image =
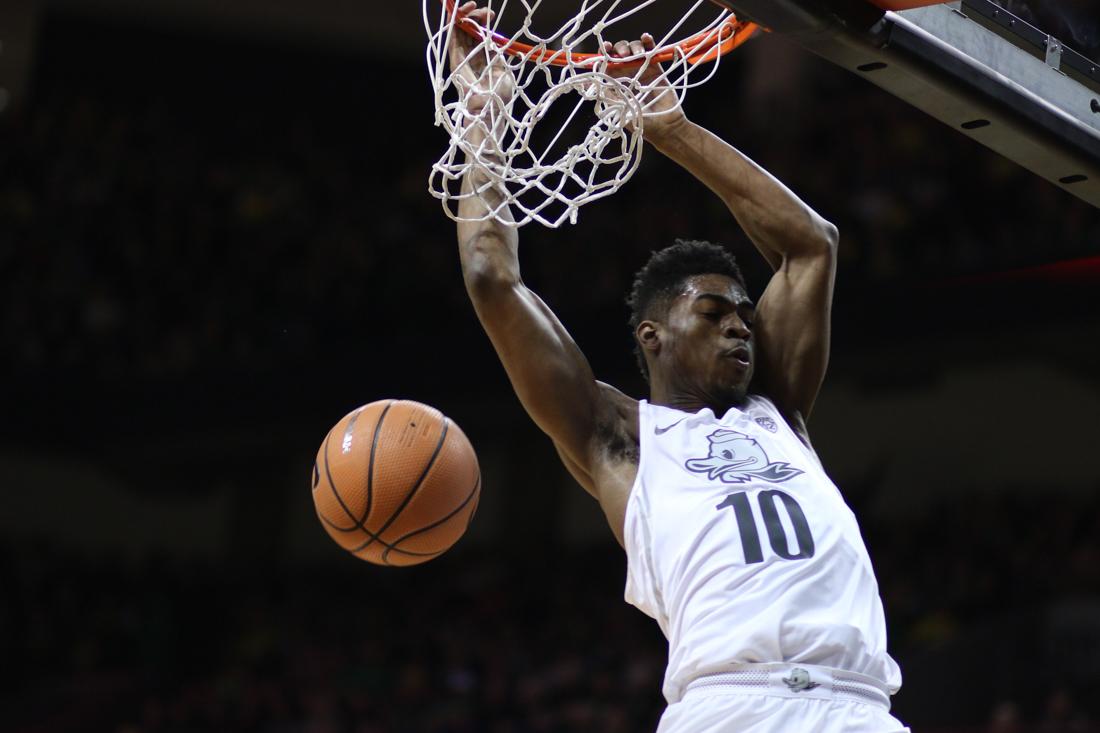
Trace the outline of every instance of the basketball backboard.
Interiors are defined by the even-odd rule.
[[[895,11],[883,8],[921,4],[892,0],[876,0],[875,4],[858,0],[714,0],[731,8],[741,18],[755,21],[820,56],[855,73],[1093,205],[1100,208],[1100,65],[1065,47],[1063,43],[988,0],[962,0]]]

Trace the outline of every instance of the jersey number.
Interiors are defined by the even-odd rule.
[[[784,559],[795,560],[811,558],[815,553],[814,541],[803,510],[794,498],[779,490],[760,491],[756,497],[768,536],[769,543],[775,554]],[[742,492],[727,496],[716,508],[720,510],[729,507],[733,508],[741,538],[746,564],[762,563],[764,558],[759,535],[748,494]],[[797,545],[797,552],[792,552],[788,542],[788,538],[780,518],[778,504],[782,504],[793,528]]]

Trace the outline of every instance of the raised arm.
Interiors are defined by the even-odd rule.
[[[792,422],[801,424],[810,414],[828,365],[831,305],[835,277],[838,234],[835,226],[821,217],[778,180],[739,151],[710,132],[688,120],[669,93],[655,105],[668,113],[646,119],[644,129],[646,140],[701,181],[723,200],[744,231],[775,271],[757,306],[753,337],[757,342],[758,361],[755,380]],[[618,55],[636,54],[652,47],[652,38],[644,37],[640,42],[616,44],[613,50]]]
[[[518,228],[491,219],[481,222],[461,222],[457,229],[464,281],[478,317],[499,356],[520,401],[539,427],[552,438],[566,463],[587,473],[598,420],[605,412],[601,392],[585,357],[549,307],[522,282],[518,260]],[[479,190],[481,195],[462,198],[459,208],[460,218],[477,218],[498,206],[503,199],[476,166],[464,178],[463,193]],[[499,94],[510,93],[511,77],[505,65],[485,71],[480,63],[463,69],[464,82],[476,91],[491,83]],[[492,141],[492,133],[485,124],[492,116],[483,113],[467,127],[466,138],[476,145]],[[456,33],[450,52],[452,65],[456,68],[470,54],[471,42],[464,33]],[[483,25],[487,25],[486,11],[468,3],[461,10]],[[492,101],[474,96],[468,107],[472,113],[486,112]]]

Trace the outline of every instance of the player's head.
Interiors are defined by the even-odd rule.
[[[640,368],[652,387],[659,383],[672,390],[696,395],[711,404],[729,404],[740,402],[746,394],[753,369],[753,343],[750,333],[753,309],[742,274],[733,256],[721,246],[708,242],[677,240],[675,244],[656,252],[637,274],[627,303],[631,309],[630,323],[635,335],[635,348]]]

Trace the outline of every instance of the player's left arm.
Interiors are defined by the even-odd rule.
[[[654,107],[666,113],[645,119],[644,138],[714,191],[725,203],[752,242],[775,271],[757,306],[753,330],[757,359],[755,380],[794,426],[803,431],[824,378],[829,356],[831,305],[836,269],[838,229],[819,215],[776,178],[728,143],[687,119],[669,92]],[[638,54],[652,47],[652,37],[644,36],[640,42],[615,44],[615,55]]]

